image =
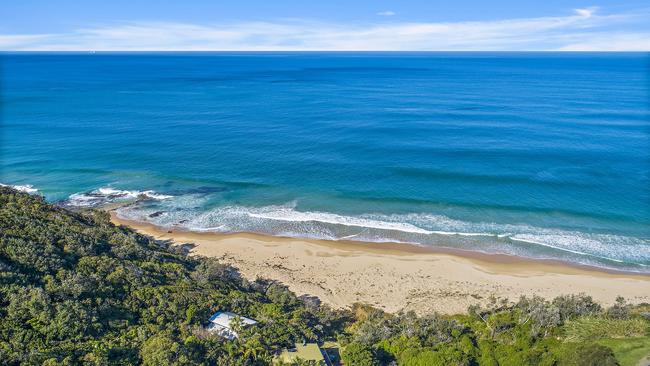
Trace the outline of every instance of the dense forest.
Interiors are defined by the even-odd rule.
[[[522,298],[515,302],[494,298],[486,306],[469,308],[467,314],[451,316],[436,315],[418,316],[412,313],[388,314],[365,305],[356,305],[348,310],[332,310],[310,298],[298,298],[283,285],[268,280],[246,281],[236,270],[213,259],[188,256],[182,246],[174,246],[112,224],[105,212],[93,210],[74,212],[47,203],[41,198],[0,186],[0,364],[12,365],[264,365],[273,363],[273,356],[295,341],[338,341],[342,362],[347,365],[634,365],[650,352],[650,304],[631,305],[619,298],[616,305],[605,309],[585,295],[565,295],[549,301],[536,297]],[[239,339],[226,340],[204,330],[209,316],[217,310],[227,310],[255,319],[259,323],[238,330]]]

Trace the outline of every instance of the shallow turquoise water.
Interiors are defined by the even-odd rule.
[[[302,53],[104,54],[0,54],[2,70],[2,130],[0,150],[0,183],[32,186],[48,199],[70,205],[95,205],[133,198],[148,190],[147,198],[120,211],[125,217],[200,231],[249,231],[288,236],[380,241],[396,241],[549,258],[638,271],[650,272],[650,157],[649,57],[648,53]]]

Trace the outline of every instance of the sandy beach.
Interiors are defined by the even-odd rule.
[[[176,244],[194,243],[193,254],[217,258],[237,268],[247,279],[266,278],[282,282],[298,295],[316,296],[325,303],[337,308],[349,306],[356,302],[366,303],[390,312],[413,310],[421,314],[435,312],[450,314],[464,312],[469,305],[484,303],[492,296],[514,300],[523,295],[537,295],[550,298],[563,294],[586,293],[604,305],[612,304],[618,294],[633,303],[650,302],[650,276],[638,274],[609,272],[593,268],[572,266],[562,263],[530,260],[508,256],[467,253],[437,252],[411,245],[328,241],[271,237],[253,234],[218,234],[163,230],[152,225],[119,219],[112,211],[111,216],[116,224],[126,225],[158,239],[171,240]]]

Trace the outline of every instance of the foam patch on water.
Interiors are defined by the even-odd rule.
[[[28,184],[26,185],[9,185],[0,183],[0,186],[9,187],[10,187],[17,190],[21,192],[29,193],[33,193],[38,192],[38,189],[34,188],[33,186]]]
[[[624,261],[619,259],[593,254],[583,250],[588,250],[603,245],[600,241],[582,237],[577,237],[574,235],[568,235],[554,234],[540,235],[523,234],[510,237],[513,240],[544,246],[569,252],[580,255],[594,256],[602,259],[614,261],[620,263],[624,263]],[[577,249],[571,249],[567,248],[566,243],[570,243],[572,247]]]
[[[433,232],[408,223],[383,221],[361,217],[345,216],[336,214],[320,212],[303,212],[297,211],[292,208],[280,208],[268,207],[247,212],[248,216],[255,218],[272,220],[290,222],[317,222],[374,229],[402,231],[407,233],[428,234],[432,234]]]
[[[97,207],[116,202],[125,202],[141,200],[165,200],[173,197],[174,196],[161,194],[151,190],[142,191],[132,190],[121,190],[109,187],[105,187],[89,192],[72,194],[64,203],[64,205],[72,207]]]
[[[120,208],[117,215],[127,219],[149,222],[162,227],[201,232],[253,232],[281,236],[335,240],[345,240],[410,243],[427,246],[440,246],[541,258],[567,260],[588,264],[605,264],[611,266],[620,263],[642,267],[650,265],[650,240],[626,236],[537,227],[523,224],[505,224],[485,222],[472,222],[457,220],[441,215],[419,213],[386,215],[380,214],[346,215],[337,213],[297,210],[295,202],[282,205],[273,205],[258,207],[235,205],[208,207],[206,197],[199,195],[183,195],[146,205],[132,205]]]

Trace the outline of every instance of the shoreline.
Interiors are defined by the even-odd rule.
[[[314,296],[335,308],[347,307],[356,302],[366,303],[390,312],[413,310],[421,314],[435,312],[450,314],[464,313],[469,305],[485,303],[490,296],[505,297],[513,301],[522,295],[538,295],[549,299],[562,294],[585,293],[604,305],[611,305],[619,294],[632,302],[650,302],[650,276],[646,274],[612,270],[554,260],[546,260],[452,249],[428,248],[402,243],[378,243],[287,238],[248,233],[223,234],[194,232],[161,228],[149,223],[121,219],[109,208],[112,222],[130,227],[141,233],[163,240],[170,240],[177,244],[191,243],[195,245],[191,250],[192,254],[218,258],[223,262],[235,266],[244,277],[250,280],[260,277],[282,282],[298,295]]]
[[[193,235],[209,237],[213,236],[219,239],[236,238],[245,238],[261,240],[282,241],[302,241],[335,248],[356,248],[368,251],[374,251],[399,255],[414,254],[423,254],[446,255],[464,258],[481,262],[504,264],[522,264],[529,262],[538,265],[544,265],[564,267],[593,272],[598,272],[616,275],[650,277],[650,272],[638,272],[621,269],[611,268],[550,258],[538,258],[499,253],[490,253],[477,250],[443,247],[424,246],[413,243],[386,241],[376,242],[349,240],[333,240],[284,236],[278,236],[252,232],[223,233],[207,231],[193,231],[180,228],[166,228],[147,222],[128,219],[117,217],[116,210],[124,204],[115,204],[105,206],[101,209],[110,213],[113,222],[160,235],[171,234]]]

